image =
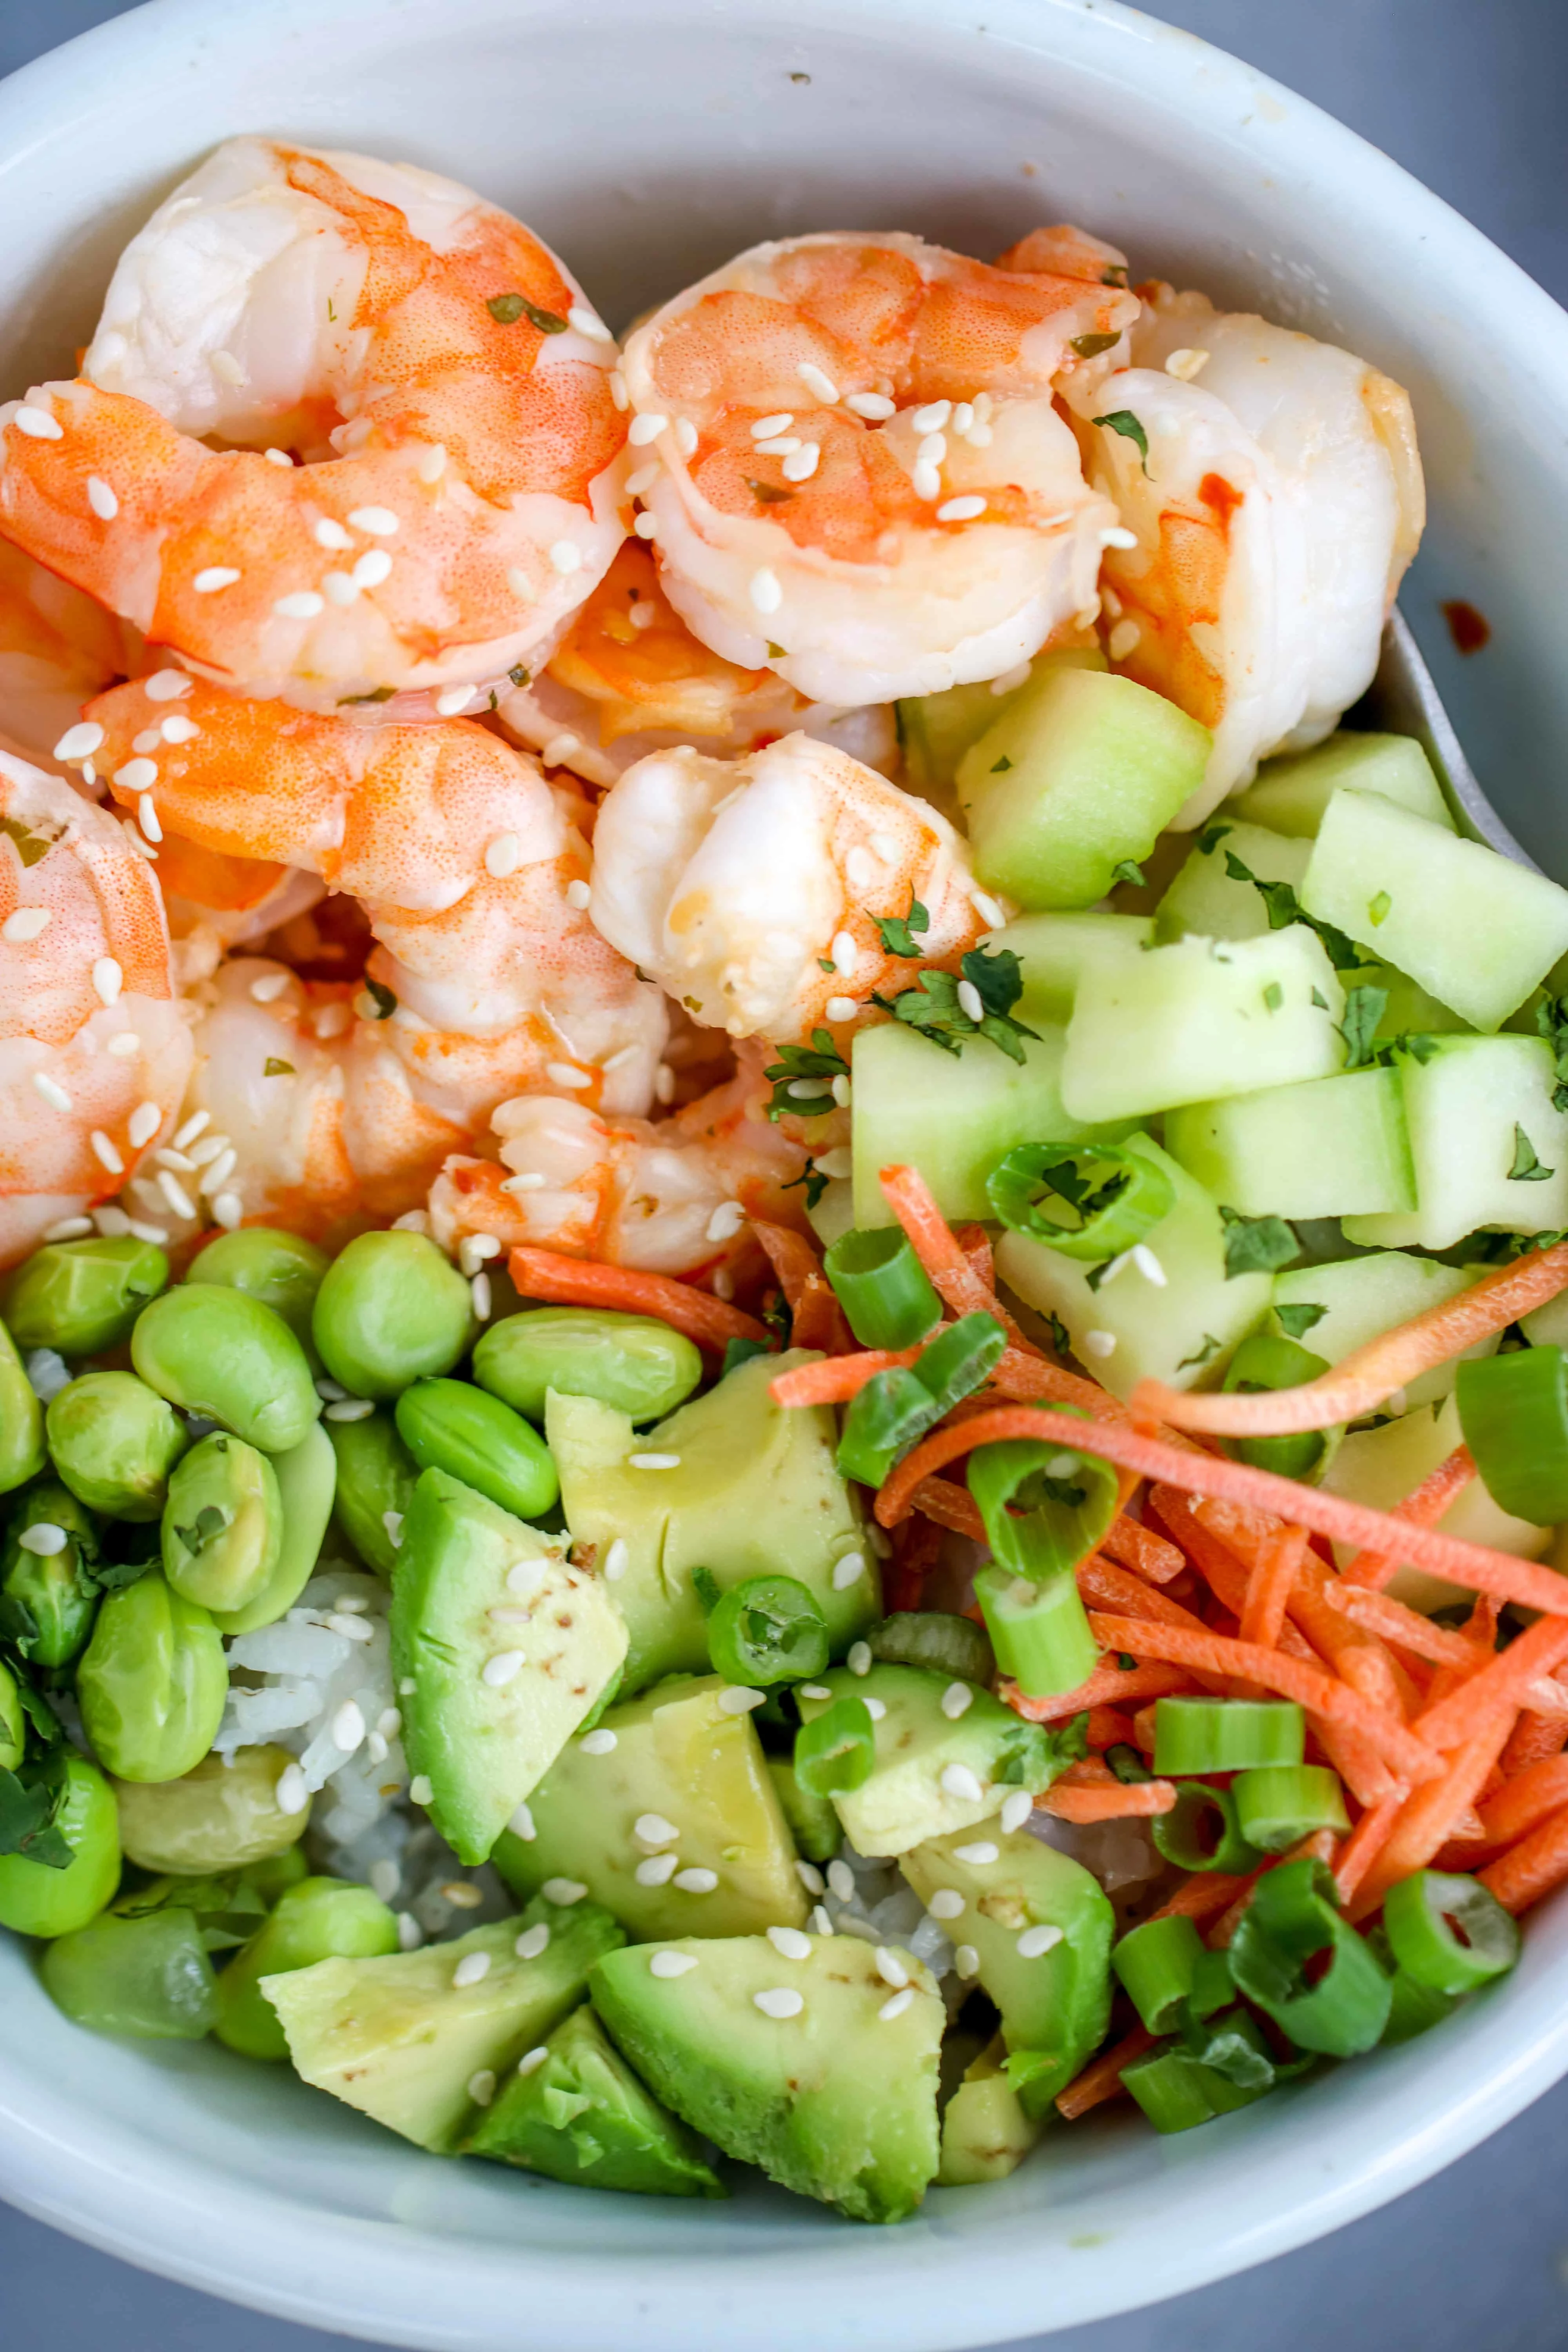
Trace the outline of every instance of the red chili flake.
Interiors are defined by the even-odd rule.
[[[1447,624],[1454,645],[1461,656],[1468,656],[1483,648],[1490,639],[1491,628],[1486,618],[1469,601],[1459,599],[1443,603],[1441,608]]]
[[[1204,477],[1199,486],[1199,499],[1213,510],[1223,530],[1227,531],[1231,515],[1243,502],[1243,495],[1223,476],[1211,472]]]

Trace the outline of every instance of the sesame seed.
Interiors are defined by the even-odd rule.
[[[550,2054],[547,2045],[541,2044],[533,2047],[519,2060],[516,2070],[518,2075],[525,2078],[536,2072],[546,2061]]]
[[[1000,928],[1005,921],[1004,909],[996,900],[982,891],[976,889],[971,892],[972,902],[980,919],[993,929]]]
[[[138,822],[147,839],[153,843],[161,842],[163,835],[155,806],[150,793],[142,793],[137,803]]]
[[[141,1049],[141,1041],[135,1032],[123,1032],[109,1039],[106,1049],[109,1054],[118,1058],[133,1058],[139,1055]]]
[[[237,1152],[225,1141],[223,1149],[204,1167],[197,1187],[205,1197],[215,1195],[224,1188],[237,1161]]]
[[[900,1990],[910,1984],[909,1971],[898,1956],[886,1947],[879,1946],[874,1953],[874,1963],[878,1973],[887,1984]]]
[[[942,1921],[954,1919],[961,1916],[966,1907],[965,1896],[958,1889],[940,1888],[934,1891],[928,1903],[928,1912],[931,1917]]]
[[[712,1213],[706,1229],[706,1239],[718,1245],[732,1239],[747,1221],[747,1213],[742,1203],[734,1200],[728,1200],[720,1203]]]
[[[580,737],[569,730],[563,730],[550,739],[542,748],[540,756],[545,767],[563,764],[574,753],[581,749]]]
[[[649,1963],[649,1974],[661,1979],[673,1979],[683,1976],[699,1965],[697,1956],[672,1950],[662,1950],[652,1955]]]
[[[896,403],[885,395],[868,392],[858,392],[845,395],[844,404],[854,413],[868,422],[880,422],[891,417],[896,412]]]
[[[25,403],[17,411],[13,420],[18,429],[29,437],[47,440],[63,439],[63,429],[52,414]]]
[[[699,444],[699,436],[695,425],[689,419],[682,417],[676,422],[675,436],[678,452],[684,458],[688,458],[695,453]]]
[[[447,457],[444,445],[429,445],[422,453],[416,467],[417,477],[426,485],[433,485],[440,480],[446,470]]]
[[[1159,1257],[1146,1244],[1140,1243],[1133,1245],[1131,1256],[1139,1272],[1155,1286],[1163,1288],[1168,1286],[1168,1276]]]
[[[399,1549],[403,1543],[405,1515],[394,1509],[389,1508],[382,1513],[382,1523],[389,1542],[393,1549]]]
[[[960,1007],[971,1020],[978,1024],[984,1018],[984,1006],[978,991],[973,982],[967,980],[960,980],[957,985],[956,994]]]
[[[53,1523],[43,1521],[31,1524],[18,1535],[17,1541],[21,1549],[38,1557],[53,1557],[65,1550],[68,1539],[66,1531]]]
[[[628,1454],[627,1459],[629,1466],[641,1470],[667,1470],[680,1466],[681,1456],[678,1454],[648,1452]]]
[[[670,1884],[680,1891],[695,1895],[704,1895],[715,1891],[719,1883],[717,1873],[708,1867],[693,1866],[676,1872]]]
[[[579,1743],[580,1752],[596,1756],[612,1752],[618,1744],[616,1733],[607,1727],[600,1727],[584,1736]]]
[[[1100,543],[1101,547],[1127,551],[1134,550],[1139,543],[1136,533],[1121,526],[1107,528],[1100,533]],[[1110,592],[1106,591],[1108,609]]]
[[[974,421],[974,411],[972,403],[961,400],[953,407],[951,421],[954,433],[962,436],[969,432]]]
[[[863,1641],[857,1641],[850,1647],[847,1654],[846,1663],[850,1672],[859,1678],[868,1674],[872,1662],[872,1656],[868,1644]]]
[[[813,1932],[820,1937],[830,1937],[836,1933],[833,1922],[825,1906],[818,1902],[810,1912],[810,1920]]]
[[[1083,1346],[1087,1353],[1095,1358],[1101,1360],[1109,1359],[1115,1351],[1118,1343],[1115,1335],[1101,1329],[1090,1329],[1084,1334]]]
[[[384,506],[368,505],[353,509],[348,516],[349,524],[355,530],[371,536],[392,536],[400,527],[398,515]]]
[[[463,684],[445,689],[436,696],[434,707],[438,717],[448,718],[459,715],[468,709],[473,698],[475,690],[471,685]]]
[[[366,1727],[363,1712],[355,1701],[350,1698],[338,1708],[331,1718],[331,1734],[335,1746],[345,1754],[353,1754],[364,1739]]]
[[[675,1853],[665,1853],[649,1855],[637,1864],[633,1875],[637,1884],[646,1887],[658,1887],[668,1883],[679,1865],[679,1858]]]
[[[336,551],[347,551],[353,544],[350,532],[333,518],[324,517],[317,520],[313,528],[313,536],[317,543],[325,549]]]
[[[1211,356],[1208,351],[1199,348],[1178,348],[1168,354],[1164,363],[1165,372],[1179,381],[1191,382],[1200,373]]]
[[[832,1589],[836,1591],[846,1591],[865,1573],[865,1559],[859,1551],[855,1550],[843,1555],[834,1566],[831,1577]]]
[[[764,1704],[766,1699],[766,1691],[742,1685],[730,1685],[720,1694],[717,1702],[720,1711],[728,1716],[740,1716],[747,1714]]]
[[[567,318],[571,328],[589,340],[604,343],[613,343],[614,338],[610,331],[592,310],[582,305],[574,305],[568,310]]]
[[[973,1702],[974,1693],[973,1686],[964,1682],[955,1681],[947,1685],[941,1702],[942,1713],[949,1720],[959,1720],[967,1711]]]
[[[963,436],[970,446],[980,449],[989,446],[993,439],[993,431],[990,425],[977,419]]]
[[[982,1801],[984,1792],[979,1779],[968,1765],[954,1762],[945,1767],[940,1777],[940,1784],[944,1792],[957,1800],[967,1802]]]
[[[986,499],[981,494],[964,494],[946,500],[937,510],[936,520],[946,523],[959,523],[975,520],[985,511]]]
[[[939,432],[948,422],[952,413],[952,402],[944,398],[919,407],[912,412],[910,422],[916,433],[926,436]]]
[[[824,1891],[825,1883],[821,1873],[815,1864],[802,1859],[796,1859],[795,1866],[798,1876],[806,1892],[819,1897]]]
[[[792,1988],[774,1988],[760,1991],[752,1995],[753,2005],[764,2014],[774,2020],[784,2021],[799,2016],[805,2006],[803,1996]]]
[[[835,1104],[842,1110],[849,1108],[851,1097],[851,1082],[847,1076],[840,1074],[834,1076],[830,1083],[830,1092]]]
[[[849,851],[846,859],[846,872],[851,883],[861,888],[870,887],[877,880],[874,862],[868,850],[858,845]]]
[[[904,2013],[913,2001],[915,1989],[911,1986],[906,1986],[881,2004],[878,2011],[879,2021],[892,2021]]]
[[[828,1686],[819,1684],[804,1684],[799,1686],[799,1695],[812,1700],[825,1702],[831,1700],[834,1693]]]
[[[1029,1958],[1043,1956],[1063,1941],[1064,1930],[1058,1925],[1041,1924],[1027,1927],[1017,1936],[1016,1948],[1021,1958]]]
[[[917,463],[939,467],[944,461],[947,455],[947,443],[944,436],[936,430],[927,433],[919,445],[916,452]]]
[[[494,835],[487,845],[484,853],[484,863],[487,870],[493,877],[504,879],[515,871],[521,859],[521,847],[518,834],[509,830]]]
[[[655,412],[647,412],[635,415],[628,429],[627,438],[632,446],[639,447],[652,445],[667,428],[669,421],[667,415]]]
[[[489,1274],[482,1271],[473,1276],[470,1282],[470,1292],[473,1310],[477,1319],[482,1322],[489,1321],[493,1308],[492,1283]]]
[[[432,1800],[433,1790],[429,1776],[420,1774],[414,1777],[410,1783],[408,1794],[412,1802],[422,1806],[428,1806]]]
[[[509,1820],[508,1826],[510,1832],[524,1842],[531,1842],[535,1839],[537,1832],[531,1809],[524,1801],[517,1805]]]
[[[840,930],[834,936],[830,947],[830,958],[837,972],[846,978],[853,973],[858,961],[858,948],[853,935],[847,930]]]
[[[651,541],[658,537],[658,520],[652,513],[643,512],[637,517],[634,526],[636,535],[646,541]]]
[[[567,884],[564,895],[566,903],[576,911],[585,911],[591,903],[592,892],[590,884],[583,877],[577,877]]]
[[[260,976],[250,984],[249,993],[254,1001],[262,1004],[271,1003],[287,990],[291,975],[286,971],[276,971]]]
[[[911,486],[915,496],[923,501],[934,501],[942,496],[942,486],[940,472],[933,463],[922,459],[917,461],[911,472]]]
[[[239,1195],[230,1190],[218,1193],[209,1204],[215,1221],[226,1230],[233,1230],[241,1223],[244,1213],[243,1202]]]
[[[47,1103],[59,1112],[70,1112],[73,1101],[66,1089],[45,1071],[35,1071],[32,1075],[32,1082],[36,1090]]]
[[[220,591],[237,582],[242,575],[237,568],[224,566],[205,567],[196,573],[192,583],[195,593],[207,594]]]
[[[367,551],[357,559],[349,576],[358,589],[372,589],[384,583],[390,576],[393,567],[393,560],[389,552],[384,549],[377,548]]]
[[[42,1238],[45,1243],[57,1243],[83,1237],[94,1230],[91,1218],[84,1216],[75,1216],[60,1220],[45,1229]]]
[[[249,380],[243,365],[237,356],[223,348],[213,352],[210,358],[211,371],[219,380],[235,388],[244,387]]]
[[[348,573],[335,570],[326,573],[321,580],[321,588],[328,601],[339,608],[346,608],[356,601],[359,592],[358,583]]]
[[[804,445],[797,436],[784,436],[759,442],[755,445],[757,453],[787,458],[801,453]]]
[[[526,1654],[521,1650],[510,1650],[493,1654],[485,1663],[481,1670],[481,1680],[487,1687],[500,1688],[510,1683],[521,1670],[526,1662]]]
[[[467,2085],[468,2095],[474,2104],[481,2107],[488,2107],[493,2100],[497,2085],[496,2074],[492,2069],[483,2068],[475,2072],[468,2079]]]
[[[618,1581],[626,1575],[629,1559],[628,1549],[624,1538],[616,1537],[610,1545],[605,1559],[604,1574],[606,1581]]]
[[[661,1062],[656,1068],[654,1085],[656,1099],[662,1105],[668,1105],[673,1100],[677,1083],[674,1070],[668,1064]]]
[[[1022,1829],[1032,1814],[1034,1808],[1034,1798],[1027,1790],[1014,1790],[1004,1800],[1000,1813],[1001,1825],[1005,1832],[1011,1834]]]
[[[516,1938],[513,1948],[518,1958],[531,1959],[540,1957],[548,1947],[551,1940],[551,1928],[546,1923],[538,1923],[528,1927]]]
[[[463,1955],[453,1972],[452,1984],[455,1989],[466,1989],[480,1982],[489,1975],[491,1966],[491,1956],[488,1951],[479,1950]]]
[[[750,600],[754,609],[761,614],[769,614],[778,612],[783,603],[783,589],[775,572],[766,566],[758,569],[752,576],[749,589]]]
[[[173,1139],[175,1149],[186,1150],[202,1136],[211,1121],[211,1112],[204,1109],[195,1113],[181,1125]],[[99,968],[95,967],[94,979],[101,995],[103,990],[98,977]],[[111,962],[112,959],[105,959],[105,962]],[[113,1001],[111,997],[107,997],[106,1002]]]
[[[953,1848],[954,1858],[969,1866],[983,1867],[994,1864],[999,1858],[1000,1849],[993,1841],[981,1841]]]
[[[63,762],[72,762],[89,757],[100,747],[104,740],[104,729],[96,722],[81,721],[68,729],[54,747],[54,757]]]
[[[502,1181],[500,1190],[509,1193],[517,1194],[542,1189],[548,1181],[543,1174],[532,1171],[526,1171],[515,1174]]]
[[[855,1018],[859,1009],[858,1000],[851,996],[839,994],[828,997],[825,1008],[826,1018],[831,1023],[844,1023]]]
[[[1110,631],[1106,641],[1107,653],[1113,661],[1123,661],[1136,647],[1142,637],[1142,629],[1137,620],[1129,615],[1119,621]]]
[[[807,360],[798,363],[797,373],[800,379],[817,399],[829,405],[836,404],[839,398],[838,388],[821,368],[814,362]]]
[[[51,910],[42,907],[18,908],[0,927],[0,934],[7,942],[20,944],[30,943],[41,934],[52,919]]]
[[[975,1948],[967,1943],[956,1947],[953,1958],[955,1973],[963,1980],[971,1980],[978,1974],[980,1966],[979,1955]]]
[[[826,1876],[828,1887],[838,1900],[847,1903],[856,1899],[857,1886],[853,1872],[846,1863],[836,1859],[827,1864]]]
[[[157,780],[158,771],[156,762],[143,755],[131,760],[113,772],[113,783],[119,788],[133,794],[143,794]]]
[[[563,575],[570,575],[582,568],[583,551],[574,541],[563,539],[552,543],[549,551],[550,560],[556,572]]]
[[[493,1234],[475,1233],[464,1236],[459,1244],[458,1260],[460,1270],[467,1276],[471,1276],[487,1262],[500,1255],[501,1244]]]
[[[548,1900],[564,1907],[574,1905],[584,1897],[589,1891],[585,1883],[564,1877],[549,1877],[543,1882],[540,1891]]]
[[[628,478],[626,488],[628,495],[634,498],[641,498],[651,489],[659,478],[660,468],[657,461],[637,470]]]
[[[360,1398],[347,1398],[326,1405],[323,1418],[335,1423],[354,1423],[368,1417],[374,1410],[372,1401]]]
[[[786,1959],[803,1960],[810,1958],[813,1948],[809,1937],[792,1926],[769,1926],[765,1931],[767,1938],[776,1951]]]
[[[151,1139],[162,1123],[163,1113],[158,1103],[149,1100],[139,1104],[132,1114],[128,1126],[129,1139],[134,1148],[140,1149]]]
[[[165,718],[161,723],[157,733],[164,743],[178,745],[196,738],[201,730],[195,721],[184,714],[176,713]]]
[[[666,1845],[676,1841],[679,1833],[676,1826],[658,1812],[647,1812],[638,1815],[634,1823],[634,1833],[643,1843],[652,1847]]]

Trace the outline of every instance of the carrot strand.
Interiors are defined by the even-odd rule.
[[[1093,2061],[1056,2096],[1056,2109],[1069,2121],[1121,2094],[1122,2070],[1154,2047],[1154,2037],[1140,2024]]]
[[[508,1262],[510,1276],[521,1297],[556,1303],[615,1307],[658,1318],[706,1348],[721,1352],[731,1339],[746,1339],[769,1343],[770,1334],[759,1320],[688,1284],[663,1276],[568,1257],[528,1245],[512,1248]]]
[[[1505,1909],[1514,1916],[1525,1910],[1568,1878],[1568,1806],[1562,1808],[1478,1874]]]
[[[1249,1580],[1239,1628],[1239,1640],[1268,1649],[1278,1647],[1285,1623],[1288,1603],[1307,1549],[1307,1531],[1299,1526],[1283,1527],[1268,1538]]]
[[[1426,1527],[1436,1527],[1462,1491],[1477,1475],[1474,1461],[1467,1446],[1459,1446],[1393,1510],[1394,1518]],[[1399,1555],[1362,1552],[1350,1560],[1343,1571],[1347,1583],[1378,1591],[1396,1573],[1401,1561]]]

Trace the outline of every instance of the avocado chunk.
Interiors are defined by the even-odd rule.
[[[545,2040],[543,2059],[524,2074],[513,2070],[464,2150],[576,2185],[657,2195],[722,2197],[729,2193],[704,2158],[695,2134],[656,2102],[605,2034],[590,2004],[575,2009]]]
[[[970,2064],[942,2114],[939,2185],[946,2186],[977,2185],[1004,2179],[1016,2169],[1041,2137],[1044,2125],[1027,2116],[1008,2080],[1003,2039],[999,2034]]]
[[[978,1980],[1001,2012],[1003,2046],[1009,2054],[1008,2079],[1029,2116],[1045,2116],[1057,2093],[1079,2072],[1108,2031],[1111,1990],[1109,1952],[1116,1931],[1113,1908],[1095,1877],[1080,1864],[1026,1832],[1006,1833],[994,1820],[975,1830],[926,1842],[900,1858],[901,1874],[926,1904],[942,1889],[963,1897],[964,1909],[942,1923],[956,1945],[969,1945],[978,1958]],[[1056,1930],[1055,1941],[1029,1933],[1034,1929]]]
[[[873,1702],[875,1753],[871,1774],[859,1787],[833,1800],[846,1835],[859,1854],[895,1857],[923,1843],[986,1820],[1013,1788],[1041,1793],[1081,1748],[1078,1734],[1027,1724],[980,1686],[916,1666],[878,1662],[863,1677],[835,1668],[808,1688],[826,1690],[826,1699],[797,1695],[802,1719],[809,1723],[830,1704],[844,1697]],[[951,1690],[969,1691],[969,1701],[955,1717],[944,1710],[943,1697]]]
[[[421,1474],[405,1522],[390,1619],[394,1671],[399,1684],[413,1683],[402,1700],[404,1745],[411,1772],[430,1780],[432,1820],[466,1864],[479,1864],[619,1668],[626,1648],[626,1628],[602,1581],[569,1564],[561,1546],[439,1469]]]
[[[801,1786],[790,1758],[773,1755],[766,1758],[767,1769],[773,1780],[784,1814],[800,1854],[811,1862],[825,1862],[837,1853],[842,1838],[841,1828],[831,1800],[812,1795]]]
[[[805,1904],[788,1828],[751,1717],[721,1708],[721,1677],[677,1679],[605,1712],[594,1734],[570,1742],[529,1801],[534,1836],[502,1835],[492,1857],[510,1887],[523,1897],[559,1876],[583,1884],[637,1939],[690,1934],[727,1937],[805,1920]],[[677,1835],[655,1843],[666,1827]]]
[[[617,2043],[660,2100],[727,2154],[758,2165],[777,2183],[868,2221],[896,2221],[916,2209],[938,2165],[937,2084],[944,2008],[927,1969],[907,1954],[897,1955],[909,1977],[909,2001],[880,1974],[871,1948],[847,1937],[811,1937],[805,1958],[784,1958],[766,1937],[645,1945],[609,1954],[591,1974],[593,2000]]]
[[[353,1958],[339,1957],[260,1979],[259,1989],[279,2014],[294,2067],[303,2079],[434,2153],[455,2153],[476,2115],[475,2076],[501,2078],[584,1997],[589,1968],[623,1940],[622,1931],[603,1909],[585,1902],[568,1908],[538,1897],[521,1916],[479,1927],[459,1938],[413,1952]],[[548,1927],[548,1944],[530,1958],[515,1949],[523,1930]],[[466,1979],[481,1956],[485,1972]]]
[[[594,1544],[630,1633],[625,1687],[635,1692],[663,1674],[707,1670],[706,1617],[691,1581],[694,1570],[706,1569],[721,1590],[759,1574],[787,1574],[808,1587],[823,1610],[835,1654],[880,1614],[876,1559],[863,1539],[858,1501],[836,1466],[837,1421],[830,1407],[782,1410],[769,1398],[769,1384],[782,1370],[816,1360],[805,1350],[752,1360],[650,1431],[635,1432],[630,1418],[595,1400],[551,1392],[546,1406],[546,1436],[559,1470],[566,1523],[575,1544]],[[852,1551],[862,1558],[861,1572],[841,1591],[834,1587],[834,1569]],[[676,1466],[637,1468],[632,1458],[676,1456]]]

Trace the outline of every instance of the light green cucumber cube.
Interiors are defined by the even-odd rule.
[[[1226,859],[1230,852],[1260,880],[1300,886],[1310,856],[1310,844],[1260,826],[1226,819],[1206,829],[1161,900],[1155,917],[1155,937],[1163,943],[1190,936],[1237,940],[1260,936],[1271,929],[1266,901],[1253,884],[1231,876]]]
[[[1493,1032],[1529,995],[1568,948],[1568,891],[1478,843],[1461,839],[1375,794],[1343,791],[1333,795],[1323,817],[1301,892],[1304,908],[1409,975],[1478,1029]]]
[[[815,1204],[807,1209],[807,1219],[822,1249],[826,1251],[855,1224],[852,1181],[847,1177],[828,1180]]]
[[[1009,950],[1019,957],[1022,992],[1016,1009],[1017,1017],[1033,1028],[1064,1024],[1070,1015],[1084,967],[1090,958],[1137,951],[1152,939],[1153,924],[1151,917],[1114,913],[1059,911],[1023,916],[983,942],[988,950]]]
[[[1480,1266],[1457,1267],[1393,1250],[1306,1268],[1291,1267],[1275,1276],[1271,1325],[1334,1365],[1373,1340],[1473,1286],[1487,1269]],[[1500,1345],[1500,1334],[1491,1334],[1457,1359],[1424,1374],[1406,1387],[1405,1399],[1411,1408],[1445,1398],[1455,1387],[1458,1361],[1491,1355]]]
[[[984,1181],[1003,1157],[1019,1143],[1118,1139],[1130,1129],[1130,1120],[1087,1123],[1070,1117],[1063,1106],[1059,1083],[1066,1039],[1060,1028],[1042,1029],[1037,1042],[1026,1041],[1021,1066],[984,1038],[973,1039],[954,1056],[899,1023],[862,1030],[854,1040],[852,1147],[855,1224],[861,1229],[893,1222],[879,1183],[880,1169],[898,1162],[918,1165],[944,1215],[952,1221],[991,1216]]]
[[[1347,978],[1354,985],[1382,989],[1387,1000],[1374,1034],[1377,1040],[1387,1041],[1403,1035],[1454,1034],[1468,1030],[1470,1025],[1407,975],[1384,962],[1372,961],[1359,965]],[[1532,1021],[1523,1034],[1538,1034]]]
[[[1099,671],[1056,666],[1037,676],[960,761],[957,781],[978,878],[1030,908],[1089,908],[1110,889],[1118,864],[1145,858],[1158,836],[1202,781],[1212,741],[1209,731],[1167,699],[1126,677]]]
[[[1424,747],[1412,737],[1342,730],[1311,751],[1267,761],[1259,770],[1254,784],[1232,805],[1246,821],[1308,839],[1316,835],[1331,795],[1342,788],[1374,793],[1452,833],[1456,824]]]
[[[958,813],[953,783],[962,756],[1028,690],[1035,679],[1058,667],[1105,670],[1110,667],[1102,651],[1095,647],[1062,648],[1037,656],[1027,677],[1000,694],[995,680],[962,685],[925,697],[906,698],[895,703],[895,716],[904,761],[905,786],[953,816]]]
[[[1304,926],[1294,925],[1256,939],[1225,942],[1192,939],[1127,957],[1098,960],[1086,967],[1068,1028],[1061,1074],[1062,1102],[1075,1118],[1105,1122],[1339,1074],[1343,1066],[1343,989],[1319,939]]]
[[[1394,1069],[1373,1068],[1172,1110],[1165,1122],[1166,1148],[1217,1200],[1245,1214],[1309,1219],[1414,1210],[1415,1191],[1399,1077]]]
[[[1568,1117],[1552,1107],[1556,1078],[1552,1053],[1544,1041],[1509,1035],[1446,1038],[1424,1061],[1405,1054],[1397,1061],[1415,1178],[1417,1205],[1413,1212],[1346,1218],[1345,1234],[1352,1243],[1376,1247],[1447,1249],[1474,1231],[1491,1229],[1527,1234],[1568,1226]]]
[[[1321,1483],[1326,1490],[1383,1511],[1392,1510],[1464,1442],[1457,1404],[1451,1397],[1436,1405],[1414,1406],[1403,1416],[1375,1429],[1346,1435]],[[1438,1524],[1444,1532],[1525,1559],[1541,1559],[1551,1542],[1552,1530],[1508,1515],[1494,1502],[1479,1478],[1466,1486]],[[1468,1591],[1406,1562],[1397,1571],[1387,1590],[1407,1605],[1428,1612],[1468,1597]],[[1335,1548],[1342,1567],[1354,1552],[1354,1546]]]
[[[1271,1284],[1266,1274],[1226,1276],[1223,1221],[1213,1197],[1149,1137],[1139,1134],[1127,1146],[1165,1171],[1175,1188],[1175,1204],[1145,1239],[1162,1283],[1136,1258],[1092,1290],[1088,1278],[1094,1269],[1025,1235],[1005,1232],[996,1245],[996,1272],[1019,1298],[1043,1315],[1057,1315],[1067,1328],[1073,1351],[1111,1392],[1126,1398],[1140,1379],[1154,1377],[1179,1388],[1215,1384],[1239,1342],[1261,1321],[1269,1305]]]
[[[1521,1327],[1531,1346],[1557,1346],[1568,1348],[1568,1293],[1563,1293],[1524,1318]]]

